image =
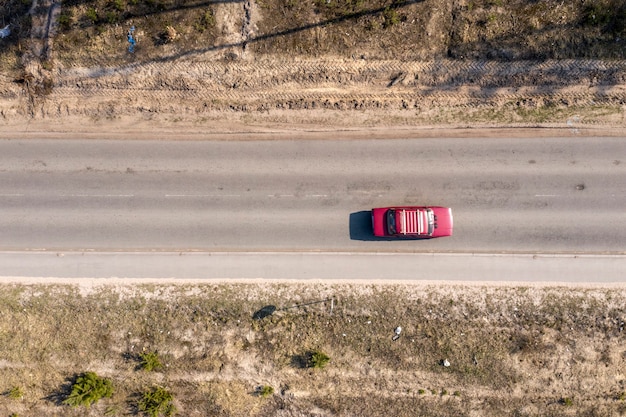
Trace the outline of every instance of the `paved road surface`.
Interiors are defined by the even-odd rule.
[[[273,250],[483,251],[574,252],[623,252],[626,248],[626,141],[622,138],[601,139],[572,137],[559,139],[463,139],[409,140],[221,142],[71,141],[0,141],[0,250],[64,249]],[[455,235],[451,238],[418,242],[391,242],[372,240],[367,210],[374,206],[423,203],[452,206],[455,217]]]
[[[235,278],[240,279],[334,279],[367,280],[473,281],[506,283],[515,282],[594,284],[621,283],[625,286],[626,255],[571,255],[481,254],[357,253],[265,252],[261,253],[207,252],[133,252],[0,252],[1,277],[49,277],[42,282],[56,282],[58,278],[90,278],[209,279]],[[0,282],[15,280],[11,278],[0,278]]]

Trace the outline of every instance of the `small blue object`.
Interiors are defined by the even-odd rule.
[[[134,53],[134,47],[136,43],[135,39],[133,38],[133,34],[135,30],[135,28],[133,25],[129,30],[127,34],[127,38],[129,43],[128,51],[131,53]]]
[[[6,25],[3,29],[0,29],[0,38],[5,38],[9,36],[11,32],[10,29],[10,25]]]

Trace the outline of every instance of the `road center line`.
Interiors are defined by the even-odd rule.
[[[169,198],[190,197],[239,197],[242,195],[234,194],[195,194],[191,195],[185,194],[167,194],[164,196]]]
[[[68,195],[59,195],[62,197],[74,197],[89,198],[93,197],[98,198],[103,198],[118,197],[125,198],[134,197],[134,195],[132,194],[70,194]]]

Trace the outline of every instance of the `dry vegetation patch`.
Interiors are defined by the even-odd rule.
[[[626,122],[626,47],[626,8],[621,0],[586,0],[572,3],[553,0],[306,0],[254,0],[218,2],[187,0],[66,0],[54,3],[44,0],[31,13],[28,0],[8,0],[0,11],[14,30],[10,37],[0,40],[0,67],[6,76],[0,78],[0,120],[15,130],[26,120],[43,119],[66,124],[65,130],[80,130],[99,121],[101,130],[122,125],[132,118],[138,127],[155,130],[155,126],[175,126],[178,132],[214,127],[219,120],[230,126],[337,128],[368,126],[478,126],[594,125],[623,126]],[[129,52],[129,32],[136,43],[133,52]]]
[[[605,289],[461,286],[310,284],[241,284],[104,286],[88,289],[63,285],[4,285],[0,297],[0,367],[2,371],[0,413],[7,415],[83,415],[85,408],[64,406],[76,377],[90,371],[112,382],[112,395],[90,406],[90,415],[128,415],[142,411],[159,399],[167,402],[162,410],[177,411],[182,415],[258,416],[275,415],[419,415],[502,416],[588,415],[619,416],[626,412],[626,328],[626,292],[618,288]],[[253,318],[265,306],[277,307],[272,314]],[[401,326],[400,337],[394,341],[394,329]],[[145,363],[160,364],[147,370]]]

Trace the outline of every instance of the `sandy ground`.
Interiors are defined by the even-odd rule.
[[[265,120],[261,117],[251,122],[244,120],[248,117],[236,114],[223,114],[216,120],[203,126],[193,122],[174,124],[158,120],[139,120],[129,116],[110,121],[87,121],[81,117],[68,117],[57,119],[33,119],[23,120],[18,118],[5,121],[0,132],[0,139],[89,139],[142,140],[296,140],[300,139],[317,140],[342,140],[370,138],[385,139],[412,138],[441,138],[528,137],[567,137],[571,136],[594,137],[623,137],[624,131],[623,127],[606,125],[591,126],[554,123],[537,126],[490,126],[481,124],[452,126],[425,125],[421,126],[376,126],[358,125],[359,115],[344,114],[349,122],[344,125],[325,123],[320,116],[318,125],[313,123],[315,111],[282,111],[285,119],[294,118],[294,123],[277,123]],[[296,123],[307,117],[310,123]]]

